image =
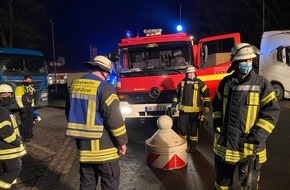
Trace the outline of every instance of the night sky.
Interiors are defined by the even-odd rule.
[[[66,64],[65,68],[76,69],[82,69],[81,63],[90,59],[89,48],[90,50],[90,45],[96,46],[99,54],[101,55],[110,52],[116,51],[117,45],[124,36],[126,30],[131,30],[134,36],[138,35],[143,36],[143,30],[151,28],[162,28],[165,33],[175,32],[177,24],[180,22],[180,1],[156,0],[150,2],[142,0],[124,0],[120,1],[96,0],[79,0],[69,1],[69,3],[55,0],[54,5],[55,9],[52,18],[54,22],[55,47],[56,57],[63,56],[66,60]],[[181,13],[187,10],[186,6],[182,6]]]

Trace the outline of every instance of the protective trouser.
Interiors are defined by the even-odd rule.
[[[33,137],[33,128],[32,130],[33,124],[33,108],[31,107],[25,107],[20,110],[21,126],[21,134],[24,141],[29,139]]]
[[[0,189],[13,189],[13,187],[12,185],[16,183],[16,180],[19,175],[21,171],[22,163],[20,158],[15,158],[17,159],[14,159],[2,161],[3,163],[3,173],[0,177]]]
[[[99,175],[101,178],[101,189],[104,190],[118,190],[119,186],[120,178],[120,168],[118,160],[116,160],[106,163],[99,164],[87,163],[80,163],[80,171],[79,169],[80,177],[80,190],[95,190],[97,186]]]
[[[194,145],[195,143],[195,147],[198,140],[198,112],[190,113],[186,113],[182,111],[180,111],[179,116],[179,132],[180,136],[189,140],[190,141],[190,145]],[[189,139],[187,138],[189,135]]]
[[[218,190],[223,190],[232,187],[233,183],[234,175],[236,167],[238,167],[239,171],[239,179],[240,183],[243,183],[246,177],[244,174],[243,176],[241,171],[242,169],[242,165],[241,163],[233,164],[229,164],[221,160],[219,157],[215,156],[215,179],[216,177],[215,184],[215,189]],[[256,175],[252,176],[255,177],[258,182],[259,180],[259,173],[260,172],[254,174]],[[247,187],[241,188],[245,190],[249,190],[251,189],[247,189]],[[252,189],[258,189],[258,185],[256,188],[252,187]],[[259,168],[261,168],[261,164],[260,163]]]

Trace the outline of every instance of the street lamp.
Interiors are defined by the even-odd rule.
[[[54,36],[54,23],[52,19],[49,20],[50,24],[51,22],[51,27],[52,43],[52,48],[53,60],[54,72],[55,84],[55,88],[54,95],[58,94],[57,93],[57,84],[56,69],[56,64],[55,51]]]

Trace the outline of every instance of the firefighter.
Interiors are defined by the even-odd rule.
[[[209,113],[210,107],[210,96],[208,88],[202,80],[196,78],[196,73],[197,69],[193,66],[189,66],[186,70],[186,77],[178,84],[172,106],[172,110],[176,110],[178,104],[179,116],[178,122],[179,128],[179,133],[182,138],[186,140],[189,136],[189,151],[192,152],[194,151],[197,145],[198,139],[198,134],[199,114],[201,111],[205,114]]]
[[[119,157],[126,154],[126,146],[128,139],[125,125],[119,107],[119,100],[116,94],[114,87],[107,82],[107,78],[112,70],[111,65],[111,61],[107,58],[103,56],[96,56],[93,61],[85,63],[85,65],[91,72],[78,79],[74,80],[70,88],[69,100],[66,105],[68,123],[66,131],[66,136],[76,139],[77,153],[77,157],[80,163],[80,190],[89,190],[96,189],[99,175],[101,179],[101,188],[105,190],[109,189],[114,190],[118,189],[120,178],[120,169],[118,161]]]
[[[280,108],[271,84],[263,77],[255,73],[252,68],[252,63],[258,52],[257,48],[247,43],[241,43],[234,46],[231,51],[231,59],[232,63],[228,70],[231,74],[223,78],[220,82],[212,104],[213,108],[213,126],[215,131],[214,142],[215,164],[215,189],[230,189],[233,183],[233,179],[235,168],[239,167],[239,179],[243,189],[257,189],[257,183],[251,187],[247,186],[252,182],[246,183],[245,182],[249,176],[245,170],[244,164],[247,163],[250,157],[258,156],[259,166],[255,166],[256,170],[255,174],[251,177],[250,181],[258,181],[259,177],[259,170],[261,166],[266,160],[266,139],[272,132],[278,120]]]
[[[35,90],[32,86],[32,78],[30,75],[26,75],[23,80],[23,84],[21,86],[17,86],[15,90],[15,99],[18,106],[21,120],[21,134],[24,142],[28,142],[34,137],[33,132],[33,123],[34,119],[33,118],[34,96]]]
[[[16,184],[16,180],[20,173],[22,165],[21,162],[21,157],[25,155],[26,151],[23,145],[15,117],[9,109],[9,105],[13,103],[13,91],[10,85],[6,84],[0,84],[0,143],[0,160],[3,166],[3,172],[0,178],[0,189],[12,189],[13,184]]]

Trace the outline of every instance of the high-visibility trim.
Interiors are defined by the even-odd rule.
[[[207,88],[207,86],[205,84],[203,88],[202,87],[202,92],[204,92]]]
[[[96,101],[94,100],[89,100],[88,103],[87,113],[86,122],[87,126],[94,126],[95,122],[96,110]]]
[[[76,79],[72,84],[70,90],[71,93],[76,94],[82,94],[91,95],[95,96],[97,93],[98,86],[102,83],[99,81],[88,79]]]
[[[248,98],[248,103],[247,101],[248,107],[247,114],[244,132],[247,133],[249,132],[251,128],[254,124],[256,122],[258,111],[258,106],[260,101],[259,100],[259,94],[255,92],[250,92]]]
[[[8,143],[10,143],[16,140],[16,134],[14,133],[9,136],[3,139],[5,141]]]
[[[199,112],[200,111],[200,107],[194,107],[181,105],[178,107],[178,109],[183,111],[187,113],[188,112]]]
[[[182,136],[184,135],[180,135],[181,138],[185,140],[187,139],[187,135]]]
[[[16,148],[12,148],[8,149],[0,150],[0,160],[6,160],[10,159],[17,158],[24,156],[27,152],[23,145],[24,144],[20,144],[20,146]]]
[[[116,137],[120,136],[126,133],[126,129],[125,125],[122,126],[116,129],[111,129],[112,135]]]
[[[217,119],[222,118],[222,114],[221,111],[215,111],[217,112],[213,112],[212,118],[215,119]]]
[[[111,160],[119,158],[119,156],[116,148],[111,148],[107,149],[95,151],[85,150],[77,150],[77,157],[80,162],[99,162]]]
[[[101,138],[101,137],[103,133],[101,132],[84,131],[79,131],[72,129],[67,128],[66,132],[66,136],[73,137],[77,137],[89,139],[97,139]]]
[[[275,93],[273,92],[272,92],[269,94],[261,100],[261,107],[262,107],[266,104],[273,100],[274,99],[276,99]]]
[[[17,179],[15,179],[12,183],[13,185],[17,183]]]
[[[115,100],[119,101],[119,100],[116,94],[111,94],[105,102],[107,106],[110,106],[113,101]]]
[[[205,97],[203,98],[204,102],[210,102],[210,97]]]
[[[214,151],[216,155],[220,156],[220,157],[225,159],[226,162],[236,163],[247,157],[249,155],[253,154],[254,146],[249,144],[247,145],[246,145],[248,149],[243,154],[243,152],[235,151],[227,149],[223,146],[220,145],[215,142],[217,142],[217,138],[219,138],[219,135],[216,135],[215,138],[214,142],[214,146],[213,151]],[[259,163],[263,163],[267,160],[266,153],[266,149],[256,153],[259,155]],[[245,151],[245,149],[243,150]]]
[[[197,107],[197,101],[199,90],[198,91],[199,87],[198,89],[198,84],[194,84],[193,96],[192,97],[193,107]]]
[[[259,117],[257,124],[256,122],[256,126],[258,126],[263,129],[267,131],[268,133],[272,133],[273,129],[274,129],[275,125],[274,125],[268,121],[264,119],[260,118]]]
[[[104,127],[103,125],[94,125],[92,126],[84,124],[72,123],[68,123],[68,128],[71,129],[82,130],[87,131],[98,132],[102,132]]]
[[[6,120],[0,123],[0,129],[8,125],[9,126],[11,126],[11,122],[7,120]]]
[[[216,190],[230,190],[230,187],[228,186],[221,186],[216,183],[218,182],[215,182],[215,186]]]
[[[189,139],[192,141],[198,141],[198,136],[189,136]]]
[[[177,103],[179,100],[176,98],[174,98],[173,101],[175,103]]]
[[[12,185],[12,184],[5,182],[1,180],[0,181],[0,188],[3,189],[10,189]]]
[[[244,154],[248,155],[252,155],[254,152],[254,144],[244,143]]]
[[[99,140],[91,140],[91,150],[94,151],[99,151],[100,149],[99,144]]]

